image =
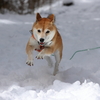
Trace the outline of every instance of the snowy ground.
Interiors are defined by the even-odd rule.
[[[56,24],[63,39],[64,47],[62,62],[60,64],[59,69],[59,73],[55,76],[52,75],[53,69],[48,67],[46,61],[44,60],[38,60],[34,58],[34,66],[30,67],[25,64],[26,60],[25,47],[28,40],[31,35],[29,32],[32,26],[32,24],[35,20],[35,15],[25,15],[23,16],[7,14],[5,15],[0,15],[0,100],[100,100],[100,85],[99,87],[100,81],[100,49],[89,51],[81,52],[76,54],[72,59],[73,60],[69,60],[73,53],[78,50],[91,48],[98,47],[100,46],[100,1],[96,0],[88,0],[88,2],[85,2],[87,0],[82,0],[83,2],[76,2],[80,0],[75,0],[75,5],[71,7],[63,7],[59,5],[53,7],[52,11],[56,16]],[[45,13],[41,12],[42,16],[47,16],[47,13]],[[35,54],[36,56],[36,51]]]

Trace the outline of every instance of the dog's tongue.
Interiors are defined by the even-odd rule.
[[[42,45],[45,44],[41,42],[38,44]]]

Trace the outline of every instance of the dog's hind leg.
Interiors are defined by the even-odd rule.
[[[58,71],[58,67],[61,59],[60,56],[60,52],[58,51],[56,51],[54,55],[55,55],[55,61],[56,59],[55,66],[54,70],[53,75],[56,75]]]
[[[51,58],[49,56],[45,56],[44,59],[46,59],[48,63],[48,66],[52,67],[53,66],[53,62]]]

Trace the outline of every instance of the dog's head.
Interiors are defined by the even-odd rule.
[[[36,21],[33,26],[32,31],[36,40],[41,44],[43,43],[47,43],[51,41],[55,35],[56,33],[56,28],[54,24],[54,15],[52,14],[50,15],[46,18],[42,18],[38,12],[36,15]]]

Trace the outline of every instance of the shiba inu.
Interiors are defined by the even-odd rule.
[[[50,57],[53,54],[55,57],[55,61],[56,61],[54,70],[53,75],[56,75],[58,71],[58,67],[62,57],[62,53],[63,47],[62,39],[54,23],[54,20],[55,18],[53,14],[50,15],[46,18],[42,18],[40,14],[38,12],[36,15],[36,22],[33,24],[31,32],[32,32],[32,35],[29,40],[26,46],[26,52],[28,57],[26,63],[27,64],[31,66],[33,65],[33,50],[37,50],[39,52],[37,56],[36,57],[37,59],[41,59],[45,58],[48,62],[48,65],[51,66],[52,66],[52,61]]]

